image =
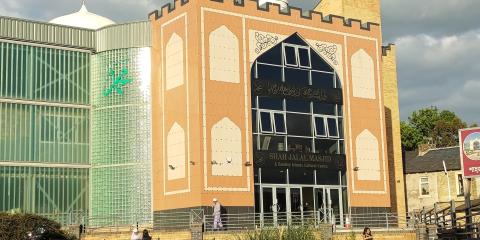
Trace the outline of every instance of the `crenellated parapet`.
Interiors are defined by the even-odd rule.
[[[347,18],[333,14],[325,15],[321,12],[313,11],[304,11],[300,8],[289,6],[283,10],[279,4],[267,2],[264,6],[260,6],[258,0],[197,0],[201,2],[194,2],[187,0],[176,0],[172,3],[168,3],[161,7],[161,9],[153,11],[149,15],[149,19],[153,20],[157,20],[183,7],[188,4],[199,4],[203,7],[207,7],[210,6],[215,7],[215,3],[225,4],[225,9],[231,9],[230,7],[238,8],[238,13],[258,16],[268,14],[268,17],[275,19],[276,18],[281,18],[290,22],[300,22],[308,24],[306,21],[311,21],[309,25],[328,24],[338,26],[343,26],[354,30],[356,29],[364,31],[380,31],[379,24],[370,22],[363,22],[359,19]]]
[[[391,48],[396,46],[394,45],[396,44],[390,43],[386,46],[382,46],[382,56],[388,56],[390,51],[393,49]]]

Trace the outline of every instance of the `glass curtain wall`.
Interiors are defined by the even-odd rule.
[[[150,48],[133,48],[129,49],[111,50],[93,56],[92,87],[92,130],[91,207],[91,224],[100,225],[115,223],[130,224],[148,222],[152,220],[151,199],[151,134],[150,69]]]
[[[291,98],[282,98],[266,96],[257,96],[253,94],[252,105],[253,131],[256,150],[281,151],[292,151],[325,154],[344,154],[343,111],[341,104],[335,104]],[[339,80],[334,70],[312,50],[306,45],[298,40],[288,43],[288,39],[283,43],[278,45],[258,58],[253,67],[252,76],[253,81],[274,81],[304,87],[310,86],[327,89],[341,88]]]
[[[258,151],[277,152],[288,152],[325,155],[335,155],[344,154],[343,107],[340,100],[314,100],[304,92],[312,92],[318,89],[333,91],[341,88],[341,83],[334,69],[328,64],[298,35],[294,34],[283,42],[275,46],[257,58],[253,65],[252,72],[252,105],[254,149]],[[306,211],[317,210],[324,208],[333,208],[337,215],[336,223],[340,224],[343,220],[337,217],[342,214],[340,204],[346,212],[347,204],[345,170],[334,169],[321,169],[274,167],[265,169],[255,168],[256,200],[256,211],[266,213],[273,211],[273,218],[280,217],[282,201],[286,199],[287,211],[302,211],[303,218]],[[278,196],[278,189],[287,189],[288,197]],[[277,193],[272,200],[272,191]],[[256,84],[262,82],[269,83],[264,85]],[[265,94],[265,92],[274,93],[271,95]],[[256,91],[264,92],[257,95]],[[264,89],[258,90],[258,85]],[[276,92],[283,92],[283,96]]]
[[[85,215],[88,207],[89,127],[90,112],[89,107],[89,74],[90,54],[85,52],[0,42],[0,163],[0,211],[32,212],[50,216],[66,224],[67,218],[71,221],[73,215]]]

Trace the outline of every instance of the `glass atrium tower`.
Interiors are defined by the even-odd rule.
[[[68,224],[80,224],[89,220],[90,224],[100,224],[123,221],[140,223],[150,221],[151,213],[150,60],[150,25],[148,21],[113,26],[111,20],[89,13],[83,5],[81,11],[65,16],[61,24],[88,22],[83,28],[71,27],[4,17],[0,17],[0,211],[29,212],[44,215]]]

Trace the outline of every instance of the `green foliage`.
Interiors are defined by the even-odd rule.
[[[0,239],[27,239],[28,234],[31,233],[35,238],[33,239],[44,240],[73,240],[77,238],[67,234],[61,230],[61,225],[58,223],[49,219],[37,215],[29,214],[20,214],[0,213]]]
[[[345,238],[345,240],[356,240],[356,235],[354,231],[350,231],[350,232]]]
[[[240,236],[235,237],[238,240],[315,240],[314,228],[310,226],[292,226],[284,228],[270,228],[253,231],[250,231]]]
[[[284,240],[315,240],[315,237],[313,228],[309,226],[300,226],[296,227],[289,227],[285,229],[284,230],[281,239]]]
[[[419,130],[413,127],[409,124],[406,122],[402,121],[400,126],[401,130],[401,138],[402,146],[407,150],[412,150],[416,149],[417,146],[423,139],[422,135]]]
[[[281,236],[280,230],[275,228],[276,229],[263,229],[254,231],[250,231],[240,236],[235,237],[238,240],[276,240],[280,239],[280,234]]]
[[[441,111],[436,107],[429,107],[413,112],[407,121],[401,123],[401,130],[402,146],[407,150],[413,150],[417,148],[420,143],[431,143],[436,145],[436,147],[446,147],[458,145],[458,130],[467,126],[454,112],[446,110]]]

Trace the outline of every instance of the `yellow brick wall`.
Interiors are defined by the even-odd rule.
[[[412,231],[403,231],[381,232],[376,232],[374,228],[372,231],[373,237],[376,240],[416,240],[416,233]],[[352,233],[350,232],[344,232],[342,233],[335,233],[333,236],[333,240],[341,240],[350,239],[350,237]],[[355,234],[355,240],[363,240],[361,233],[357,231],[353,234]]]
[[[380,24],[381,20],[380,13],[380,4],[379,0],[322,0],[316,8],[315,10],[323,13],[326,15],[330,14],[342,16],[348,18],[361,20],[363,22],[369,22],[376,23]]]
[[[373,230],[374,239],[403,240],[415,240],[416,236],[415,232],[409,231],[399,231],[381,232],[377,232]],[[130,240],[131,233],[127,232],[121,233],[109,233],[90,235],[83,238],[81,240]],[[191,236],[190,232],[161,232],[155,233],[155,232],[151,234],[154,240],[158,239],[179,240],[190,240]],[[205,233],[203,237],[204,240],[235,240],[243,236],[242,232],[220,232],[218,233]],[[333,236],[333,240],[343,240],[351,234],[350,232],[344,232],[342,233],[335,233]],[[361,240],[361,232],[357,231],[356,230],[355,235],[356,239]],[[315,233],[318,239],[322,239],[319,233]]]
[[[406,213],[405,198],[405,185],[404,181],[401,142],[400,131],[400,118],[398,96],[397,76],[396,65],[396,50],[395,45],[389,45],[390,49],[386,51],[386,56],[383,56],[382,63],[382,74],[384,86],[383,92],[384,92],[385,117],[387,129],[387,141],[390,178],[391,196],[393,210],[402,215]]]
[[[101,233],[89,235],[82,237],[82,240],[130,240],[131,238],[131,232],[122,232],[118,233]],[[183,231],[181,232],[160,232],[154,233],[156,232],[150,233],[150,234],[154,240],[160,239],[177,240],[190,240],[191,238],[191,233],[187,231]]]

